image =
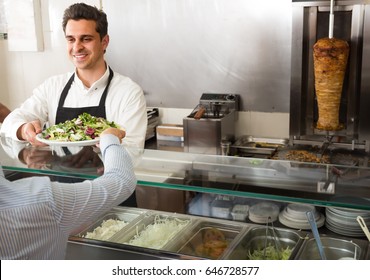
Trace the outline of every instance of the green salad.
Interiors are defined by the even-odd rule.
[[[81,141],[92,140],[98,137],[103,130],[110,127],[119,128],[119,126],[113,122],[110,122],[105,119],[101,117],[94,117],[87,113],[83,113],[76,118],[68,120],[63,123],[56,124],[48,128],[41,133],[42,138],[47,140],[54,141],[68,142]]]
[[[263,259],[270,260],[288,260],[292,252],[292,249],[288,247],[286,248],[281,248],[279,253],[275,248],[275,247],[270,244],[266,247],[266,249],[253,250],[253,251],[254,252],[248,251],[247,259],[252,260],[265,260]]]

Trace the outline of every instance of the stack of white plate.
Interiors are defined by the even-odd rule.
[[[317,225],[317,227],[322,227],[325,222],[325,217],[321,213],[317,212],[315,206],[303,204],[293,203],[295,204],[288,204],[284,209],[279,215],[279,221],[284,225],[291,228],[307,230],[311,228],[306,215],[306,212],[311,211],[313,212]]]
[[[279,205],[271,202],[260,202],[256,204],[251,206],[249,210],[249,218],[252,222],[259,223],[263,223],[272,222],[276,221],[280,211],[280,209]]]
[[[366,236],[356,220],[357,216],[362,216],[366,224],[366,225],[370,226],[370,211],[351,209],[338,208],[332,207],[327,207],[326,210],[326,222],[325,224],[328,229],[336,233],[347,236],[356,237],[361,237]]]

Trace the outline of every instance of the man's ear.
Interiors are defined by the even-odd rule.
[[[102,41],[104,52],[105,53],[107,48],[109,44],[109,35],[105,35],[102,39]]]

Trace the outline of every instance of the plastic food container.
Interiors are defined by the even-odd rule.
[[[225,219],[229,219],[230,217],[230,213],[233,206],[233,204],[231,201],[227,200],[214,200],[211,204],[211,216],[213,217]]]
[[[244,221],[245,221],[248,215],[249,207],[249,205],[235,204],[231,212],[231,214],[233,218],[233,220]]]

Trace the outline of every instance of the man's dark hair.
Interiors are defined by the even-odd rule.
[[[83,19],[88,20],[92,20],[96,22],[96,30],[100,35],[101,40],[107,34],[108,30],[108,26],[107,17],[105,13],[101,10],[97,9],[96,7],[90,6],[84,3],[76,3],[68,7],[64,12],[63,20],[62,25],[64,33],[65,31],[68,20],[79,20]]]

